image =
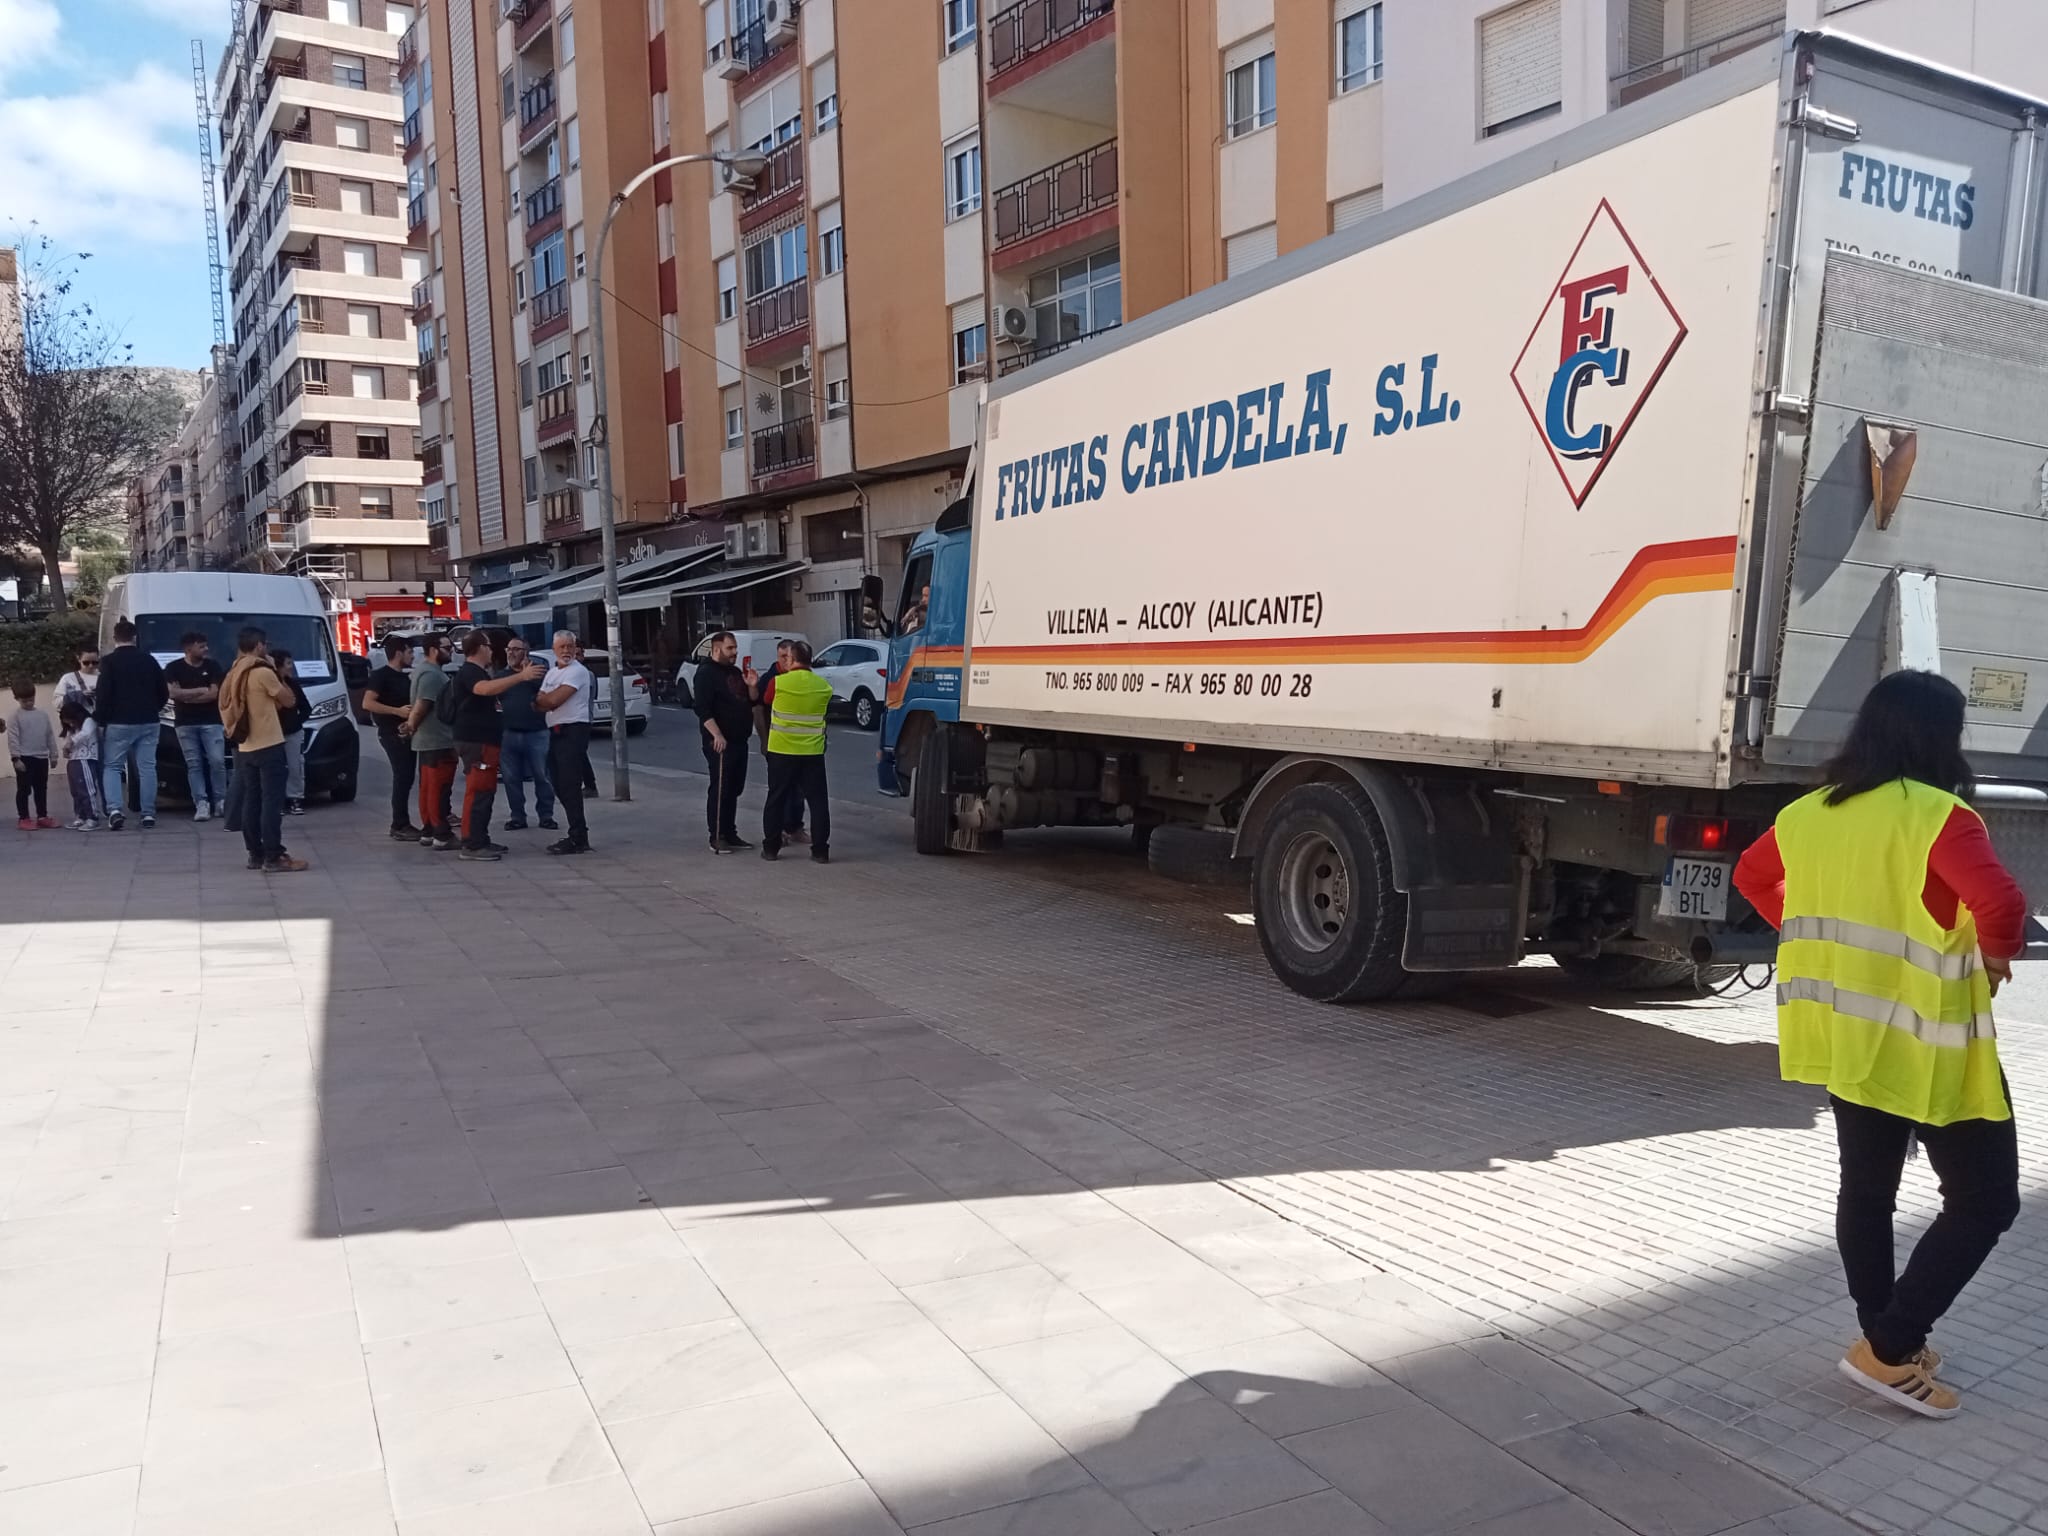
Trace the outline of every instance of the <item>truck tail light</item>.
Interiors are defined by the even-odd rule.
[[[1730,819],[1695,815],[1660,815],[1655,819],[1654,842],[1675,851],[1716,854],[1740,851],[1758,834],[1750,824]]]

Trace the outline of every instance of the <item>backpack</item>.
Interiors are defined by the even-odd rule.
[[[218,698],[218,703],[226,741],[239,746],[247,740],[249,727],[246,693],[247,687],[247,671],[243,670],[241,685],[232,689],[228,685],[233,675],[223,681]]]
[[[441,724],[451,727],[455,725],[461,705],[467,695],[468,685],[462,681],[459,673],[438,696],[436,704],[436,717]]]

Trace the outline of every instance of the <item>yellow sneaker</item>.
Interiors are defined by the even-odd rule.
[[[1936,1381],[1924,1350],[1903,1366],[1887,1366],[1876,1357],[1866,1338],[1857,1340],[1837,1366],[1841,1374],[1869,1391],[1913,1413],[1942,1420],[1957,1415],[1960,1407],[1959,1393]]]

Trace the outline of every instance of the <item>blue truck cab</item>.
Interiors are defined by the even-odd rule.
[[[912,546],[890,625],[887,697],[878,756],[878,788],[891,795],[906,793],[921,742],[936,724],[959,721],[969,609],[971,503],[964,499],[954,502]]]

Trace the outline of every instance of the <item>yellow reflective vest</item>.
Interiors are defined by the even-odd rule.
[[[831,685],[812,670],[796,670],[776,676],[770,708],[770,728],[766,744],[767,752],[788,755],[822,755],[825,750],[826,710],[832,695]]]
[[[1988,977],[1979,952],[1975,919],[1959,905],[1955,928],[1945,928],[1927,911],[1922,898],[1931,850],[1953,811],[1966,805],[1957,797],[1916,781],[1900,780],[1829,807],[1824,789],[1805,796],[1780,813],[1775,830],[1785,872],[1785,906],[1779,946],[1777,994],[1782,1077],[1825,1086],[1838,1098],[1928,1125],[2011,1118],[1996,1048]]]

